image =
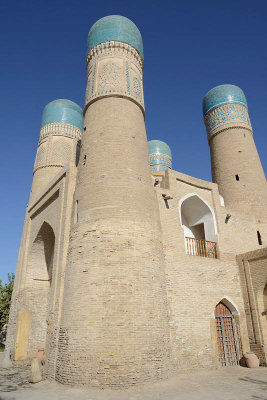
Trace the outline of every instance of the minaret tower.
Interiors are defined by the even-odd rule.
[[[59,99],[48,103],[44,109],[42,117],[40,136],[33,173],[33,179],[30,197],[30,202],[36,195],[40,194],[62,168],[66,164],[70,162],[75,162],[76,149],[77,145],[77,141],[81,139],[81,135],[83,124],[83,113],[81,108],[75,103],[69,100],[63,99]]]
[[[236,213],[249,215],[257,218],[266,217],[267,191],[266,180],[259,156],[254,142],[252,129],[249,117],[246,99],[242,90],[236,86],[227,84],[215,87],[208,92],[203,101],[203,107],[204,121],[206,126],[211,156],[212,180],[218,184],[220,193],[224,198],[227,209],[235,211]]]
[[[122,385],[129,385],[163,376],[168,368],[169,348],[169,331],[166,293],[159,213],[149,167],[148,149],[144,119],[144,106],[142,76],[143,64],[143,48],[141,35],[135,24],[125,17],[115,15],[102,18],[93,25],[88,36],[87,71],[87,83],[84,113],[84,129],[75,196],[76,212],[71,231],[59,343],[56,371],[56,379],[63,383],[116,387]]]

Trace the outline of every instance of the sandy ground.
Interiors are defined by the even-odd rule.
[[[122,390],[109,390],[76,388],[62,385],[54,382],[43,381],[36,384],[28,384],[29,369],[25,368],[17,369],[0,369],[0,400],[6,400],[10,399],[15,400],[86,400],[203,400],[256,400],[267,400],[267,368],[250,369],[239,367],[232,367],[211,371],[201,370],[182,373],[166,381],[159,382],[154,384],[144,384],[130,389]]]

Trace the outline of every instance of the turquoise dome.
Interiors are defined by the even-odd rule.
[[[170,170],[172,167],[172,156],[170,148],[166,143],[159,140],[152,140],[148,142],[149,157],[150,165],[150,169],[153,171],[164,171],[169,168]]]
[[[91,28],[88,35],[87,48],[88,53],[94,46],[100,43],[113,40],[124,42],[134,47],[141,55],[143,58],[143,43],[141,34],[139,30],[133,22],[127,18],[122,16],[116,15],[110,15],[112,16],[107,16],[100,19],[96,22],[94,24]]]
[[[71,124],[77,127],[82,131],[83,125],[83,111],[80,106],[73,102],[69,100],[65,99],[59,99],[51,102],[46,105],[43,112],[41,124],[41,127],[49,123],[57,122],[61,122]]]
[[[238,103],[243,105],[247,107],[247,104],[245,96],[242,90],[237,86],[229,84],[221,85],[215,87],[208,92],[204,98],[203,103],[203,114],[204,116],[211,110],[224,104],[234,103]]]

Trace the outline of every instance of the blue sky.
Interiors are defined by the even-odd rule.
[[[96,2],[85,0],[9,0],[0,2],[1,69],[1,103],[0,114],[2,142],[0,159],[1,175],[0,217],[1,222],[0,241],[1,245],[0,278],[5,281],[8,272],[14,272],[32,178],[32,172],[38,140],[42,110],[47,103],[58,98],[67,98],[83,106],[86,80],[85,60],[87,35],[91,25],[99,18],[112,14],[120,14],[132,19],[139,28],[143,36],[145,61],[144,80],[144,89],[146,109],[146,124],[148,139],[158,139],[168,142],[173,154],[173,168],[184,173],[211,181],[209,151],[202,115],[202,99],[207,91],[217,85],[227,83],[236,84],[242,88],[247,98],[256,144],[266,173],[267,170],[267,118],[267,54],[266,50],[267,36],[266,24],[267,14],[267,2],[258,0],[194,1],[146,0],[102,1]]]

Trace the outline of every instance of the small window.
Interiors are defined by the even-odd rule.
[[[235,175],[236,181],[239,181],[239,175]]]
[[[260,232],[258,230],[257,232],[258,244],[261,245],[262,245],[262,241]]]

